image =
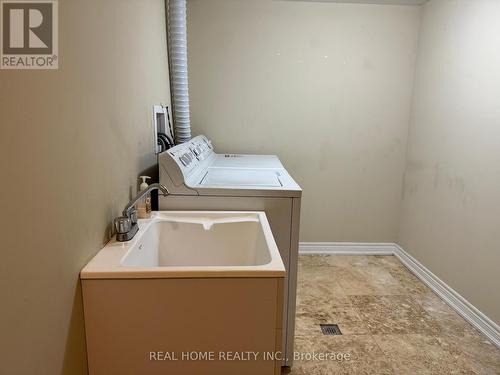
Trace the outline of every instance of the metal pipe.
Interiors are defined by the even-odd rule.
[[[136,203],[149,193],[154,190],[160,190],[163,194],[164,196],[169,195],[169,192],[167,188],[162,184],[158,183],[153,183],[155,184],[151,184],[145,189],[140,191],[125,207],[122,213],[123,217],[130,218],[132,210],[133,210]]]

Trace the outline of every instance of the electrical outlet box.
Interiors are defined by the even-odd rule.
[[[168,106],[158,105],[154,105],[152,119],[153,123],[154,135],[155,153],[158,154],[164,151],[170,147],[174,145],[174,137],[170,122],[169,110]]]

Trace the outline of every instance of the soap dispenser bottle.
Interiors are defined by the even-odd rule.
[[[152,195],[148,194],[146,196],[141,199],[137,205],[137,208],[138,218],[143,219],[147,219],[151,217],[151,196]],[[147,189],[149,185],[147,184],[146,180],[152,178],[148,176],[140,176],[140,179],[142,179],[142,182],[139,187],[140,191]]]

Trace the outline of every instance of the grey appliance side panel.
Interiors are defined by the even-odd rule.
[[[292,366],[293,362],[294,344],[296,309],[297,281],[299,240],[300,224],[301,198],[293,198],[292,203],[291,228],[290,235],[290,254],[289,265],[287,269],[288,279],[288,300],[287,304],[288,308],[287,327],[288,331],[287,336],[286,346],[285,348],[287,361],[285,363],[286,366]]]

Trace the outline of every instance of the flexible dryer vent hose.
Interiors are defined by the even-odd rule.
[[[173,106],[174,128],[176,143],[184,143],[191,139],[189,100],[188,79],[187,52],[187,37],[186,14],[186,0],[168,0],[168,26],[169,48],[171,82]]]

